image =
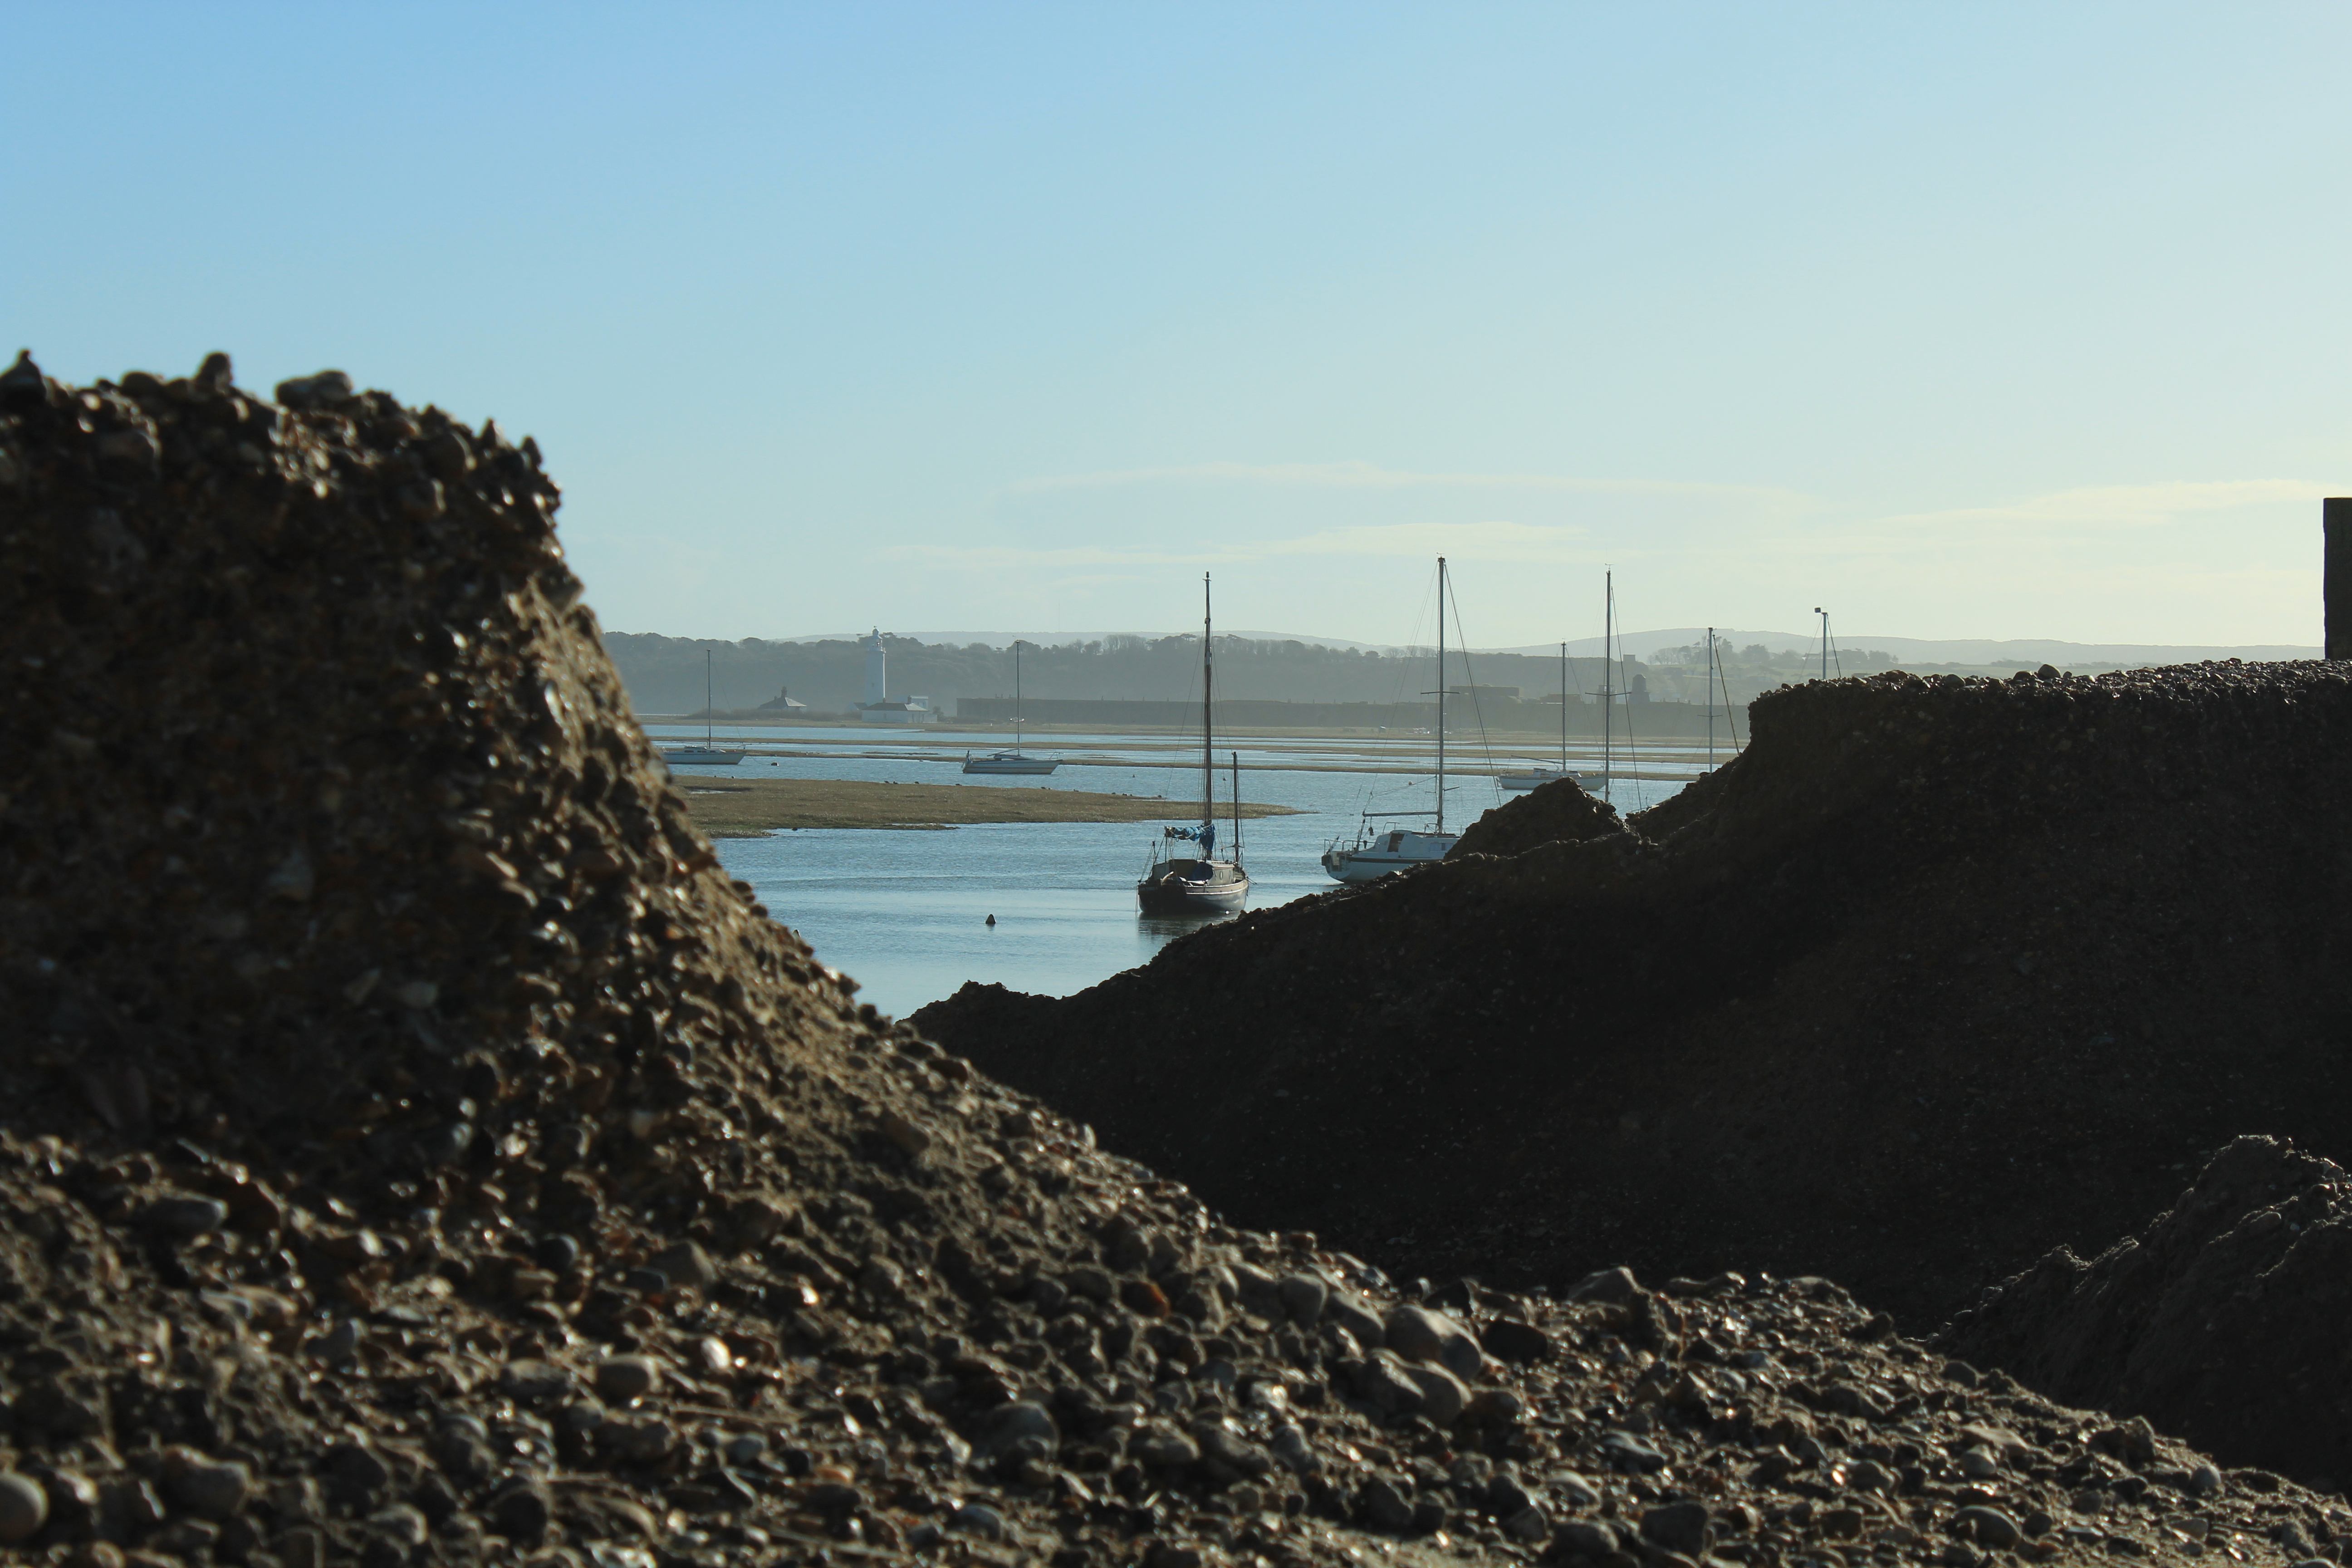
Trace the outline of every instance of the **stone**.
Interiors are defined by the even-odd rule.
[[[1229,1268],[1234,1283],[1234,1297],[1244,1310],[1267,1321],[1277,1321],[1286,1315],[1280,1293],[1278,1281],[1272,1276],[1246,1263],[1235,1263]]]
[[[163,1458],[163,1493],[173,1508],[212,1520],[225,1520],[241,1510],[253,1489],[251,1472],[244,1463],[215,1460],[195,1450],[184,1448],[168,1451]]]
[[[1390,1415],[1418,1414],[1425,1399],[1419,1382],[1407,1374],[1408,1363],[1390,1351],[1381,1350],[1361,1361],[1354,1381],[1359,1394]]]
[[[1050,1413],[1039,1403],[1017,1401],[1000,1406],[990,1415],[976,1450],[992,1458],[1013,1454],[1025,1444],[1029,1453],[1039,1458],[1051,1459],[1058,1450],[1061,1432]]]
[[[1068,1271],[1062,1276],[1062,1282],[1071,1293],[1098,1303],[1108,1303],[1111,1299],[1114,1288],[1111,1276],[1103,1269],[1091,1266],[1083,1266]]]
[[[307,411],[325,408],[351,399],[355,392],[352,378],[341,370],[328,369],[306,377],[289,378],[278,384],[274,390],[274,400],[285,408]]]
[[[1554,1536],[1555,1542],[1569,1554],[1599,1559],[1608,1558],[1621,1552],[1621,1542],[1613,1527],[1606,1521],[1590,1520],[1571,1519],[1562,1521]]]
[[[1621,1429],[1612,1429],[1604,1433],[1601,1444],[1603,1455],[1621,1469],[1638,1474],[1648,1474],[1665,1468],[1669,1461],[1663,1452],[1633,1433]]]
[[[1549,1521],[1540,1506],[1531,1503],[1525,1508],[1504,1518],[1501,1522],[1501,1528],[1507,1539],[1528,1543],[1539,1542],[1549,1538],[1550,1529]]]
[[[1484,1485],[1482,1497],[1477,1500],[1485,1511],[1498,1520],[1507,1520],[1525,1509],[1535,1505],[1536,1501],[1514,1478],[1507,1474],[1497,1474]]]
[[[1447,1314],[1417,1306],[1401,1306],[1390,1313],[1383,1327],[1385,1346],[1411,1361],[1441,1365],[1465,1382],[1476,1377],[1485,1361],[1477,1341],[1464,1325]]]
[[[1166,1426],[1155,1424],[1139,1430],[1129,1445],[1129,1455],[1141,1464],[1163,1468],[1180,1468],[1198,1463],[1202,1450],[1192,1438]]]
[[[1349,1292],[1334,1289],[1328,1294],[1323,1321],[1336,1325],[1349,1333],[1367,1353],[1385,1344],[1385,1329],[1381,1319],[1363,1302]]]
[[[755,1433],[731,1435],[721,1446],[720,1451],[727,1463],[738,1468],[747,1468],[756,1464],[767,1452],[768,1445],[764,1436]]]
[[[1294,1424],[1286,1423],[1275,1428],[1270,1437],[1270,1448],[1276,1459],[1293,1473],[1303,1477],[1316,1473],[1321,1468],[1321,1463],[1301,1428]]]
[[[1573,1508],[1589,1509],[1598,1508],[1603,1499],[1600,1489],[1585,1478],[1573,1472],[1557,1472],[1546,1479],[1545,1486]]]
[[[2187,1489],[2191,1494],[2202,1498],[2211,1498],[2221,1495],[2224,1489],[2223,1476],[2217,1468],[2210,1464],[2203,1464],[2197,1467],[2188,1478]]]
[[[1306,1273],[1295,1273],[1280,1279],[1276,1287],[1276,1293],[1280,1308],[1292,1322],[1303,1327],[1310,1326],[1321,1320],[1330,1288],[1320,1279]]]
[[[138,1219],[142,1227],[165,1240],[185,1242],[219,1229],[228,1219],[228,1205],[221,1200],[206,1196],[180,1193],[167,1193],[149,1202],[139,1212]]]
[[[1265,1474],[1273,1468],[1272,1460],[1262,1451],[1218,1421],[1205,1420],[1193,1425],[1192,1435],[1204,1458],[1215,1460],[1245,1476],[1255,1477]]]
[[[1444,1366],[1407,1363],[1402,1369],[1404,1375],[1415,1384],[1422,1395],[1421,1414],[1441,1427],[1450,1426],[1459,1420],[1470,1404],[1471,1394],[1465,1384]]]
[[[1359,1508],[1364,1521],[1372,1527],[1393,1533],[1402,1533],[1412,1526],[1414,1516],[1413,1507],[1389,1479],[1376,1478],[1364,1486],[1359,1499]]]
[[[429,1522],[423,1510],[404,1503],[394,1503],[369,1515],[366,1522],[373,1531],[412,1550],[424,1546],[431,1535]]]
[[[672,1283],[690,1286],[698,1289],[707,1289],[718,1279],[718,1271],[709,1255],[698,1243],[687,1241],[666,1249],[649,1260],[650,1267],[660,1271]]]
[[[2014,1519],[2000,1510],[1986,1505],[1974,1505],[1960,1509],[1951,1519],[1949,1531],[1994,1551],[2010,1551],[2023,1540],[2023,1531]]]
[[[500,1369],[499,1383],[500,1391],[514,1398],[527,1402],[556,1398],[571,1392],[572,1387],[572,1376],[566,1369],[544,1360],[524,1359],[507,1363]]]
[[[48,1518],[49,1503],[46,1489],[38,1480],[14,1471],[0,1471],[0,1544],[15,1544],[26,1540],[40,1530]]]
[[[523,1479],[511,1483],[494,1495],[484,1508],[484,1514],[497,1533],[515,1542],[531,1542],[542,1536],[554,1517],[554,1500],[551,1489],[543,1482]]]
[[[534,1258],[542,1267],[558,1274],[568,1273],[578,1262],[581,1250],[578,1241],[569,1234],[552,1233],[542,1237],[533,1249]]]
[[[1995,1480],[2001,1475],[2000,1466],[1992,1454],[1982,1448],[1973,1447],[1963,1450],[1958,1457],[1958,1467],[1965,1477],[1977,1480]]]
[[[1642,1289],[1630,1268],[1620,1267],[1597,1272],[1586,1277],[1568,1291],[1565,1300],[1574,1302],[1588,1301],[1607,1304],[1628,1304],[1642,1294]]]
[[[1696,1560],[1705,1556],[1709,1541],[1710,1512],[1705,1504],[1697,1501],[1681,1501],[1651,1508],[1641,1514],[1640,1526],[1642,1535],[1663,1549]]]
[[[945,1526],[950,1531],[991,1541],[1003,1541],[1007,1532],[1002,1514],[994,1508],[977,1502],[966,1502],[948,1517]]]
[[[659,1364],[653,1357],[638,1354],[625,1354],[606,1357],[595,1369],[594,1386],[597,1395],[609,1405],[625,1405],[656,1390],[662,1381]]]
[[[1484,1351],[1501,1361],[1516,1364],[1527,1364],[1548,1360],[1553,1350],[1552,1339],[1545,1331],[1516,1319],[1501,1318],[1489,1322],[1480,1339]]]

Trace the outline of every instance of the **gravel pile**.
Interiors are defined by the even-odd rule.
[[[2352,1308],[2352,1175],[2336,1164],[2270,1138],[2244,1137],[2223,1148],[2169,1210],[2087,1263],[2063,1247],[1989,1291],[1942,1336],[1957,1353],[1997,1363],[2048,1394],[2144,1415],[2219,1454],[2301,1477],[2333,1491],[2352,1471],[2352,1436],[2343,1415],[2352,1405],[2352,1360],[2347,1357],[2341,1328]]]
[[[2352,1150],[2342,1019],[2352,1015],[2351,680],[2342,664],[2203,665],[2077,679],[2047,669],[2002,682],[1891,675],[1790,688],[1759,700],[1748,752],[1614,832],[1445,863],[1243,917],[1171,945],[1153,963],[1064,1000],[971,987],[913,1020],[989,1072],[1044,1097],[1246,1224],[1310,1230],[1403,1274],[1556,1289],[1603,1265],[1703,1278],[1727,1268],[1831,1276],[1921,1331],[2060,1243],[2097,1247],[2165,1206],[2214,1147],[2253,1128],[2326,1152]],[[1537,814],[1555,784],[1495,818]]]
[[[549,525],[556,496],[532,450],[324,374],[250,396],[216,357],[190,378],[66,389],[23,363],[0,380],[0,1553],[79,1568],[533,1563],[538,1568],[871,1562],[1198,1564],[1499,1559],[1653,1567],[2200,1556],[2283,1563],[2337,1553],[2352,1514],[2259,1471],[2221,1473],[2145,1428],[2064,1409],[1927,1352],[1823,1281],[1722,1278],[1651,1289],[1605,1271],[1556,1300],[1456,1284],[1410,1301],[1373,1266],[1303,1236],[1234,1229],[1191,1194],[872,1010],[719,870],[627,713]]]
[[[1613,807],[1587,792],[1571,778],[1542,784],[1486,812],[1463,832],[1448,856],[1453,859],[1475,855],[1511,856],[1551,843],[1580,841],[1623,831],[1623,826]]]

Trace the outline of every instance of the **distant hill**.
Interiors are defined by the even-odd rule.
[[[815,713],[839,713],[862,695],[865,657],[855,637],[729,641],[614,632],[603,639],[640,713],[681,715],[703,709],[705,653],[709,653],[716,707],[723,712],[755,709],[786,690]],[[1431,650],[1238,632],[1218,636],[1219,691],[1225,699],[1384,704],[1415,700],[1433,686]],[[1198,696],[1198,635],[1072,634],[1023,634],[1022,686],[1031,698],[1181,700]],[[1847,675],[1899,665],[1931,668],[1956,664],[1994,669],[2139,666],[2237,658],[2250,660],[2318,657],[2315,647],[2216,647],[2078,644],[2054,640],[1928,639],[1839,636],[1839,668]],[[945,713],[961,698],[1012,697],[1014,684],[1012,633],[944,633],[920,637],[885,634],[890,694],[928,696]],[[1795,634],[1718,628],[1728,643],[1726,673],[1733,703],[1810,674],[1814,641]],[[1700,644],[1703,628],[1675,628],[1627,635],[1622,641],[1633,664],[1611,683],[1623,690],[1638,674],[1651,698],[1704,702],[1704,670],[1673,656]],[[1532,700],[1559,690],[1559,644],[1448,654],[1446,682],[1519,689]],[[1600,689],[1602,675],[1598,637],[1570,642],[1570,691],[1580,697]]]

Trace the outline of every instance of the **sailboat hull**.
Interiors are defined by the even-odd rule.
[[[1342,882],[1363,882],[1397,871],[1442,860],[1458,840],[1458,835],[1412,832],[1384,833],[1349,847],[1332,847],[1320,858],[1328,875]]]
[[[1195,861],[1162,862],[1136,886],[1141,912],[1155,915],[1216,915],[1240,910],[1245,904],[1250,884],[1246,871],[1228,862],[1208,862],[1206,878],[1197,875],[1202,863]]]
[[[1524,793],[1561,779],[1573,777],[1578,784],[1589,790],[1597,788],[1602,781],[1602,775],[1596,773],[1568,773],[1553,767],[1539,765],[1523,772],[1497,774],[1497,782],[1501,788],[1509,793]]]
[[[1016,753],[1001,752],[987,756],[966,757],[961,771],[967,774],[1030,775],[1052,774],[1058,766],[1058,760],[1028,757]]]
[[[682,763],[700,765],[738,765],[744,760],[745,752],[739,751],[723,751],[705,746],[689,745],[664,749],[662,754],[667,762],[674,764]]]

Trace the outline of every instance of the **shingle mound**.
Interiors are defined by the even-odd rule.
[[[2001,1366],[2052,1396],[2139,1414],[2216,1453],[2333,1487],[2352,1474],[2352,1436],[2340,1415],[2352,1403],[2352,1366],[2345,1353],[2341,1326],[2352,1312],[2352,1173],[2278,1140],[2246,1136],[2222,1148],[2170,1209],[2087,1263],[2063,1247],[1989,1291],[1942,1336],[1953,1353]]]
[[[2119,1235],[2169,1201],[2184,1171],[2234,1134],[2259,1128],[2325,1151],[2352,1150],[2352,1099],[2340,1091],[2345,1018],[2352,1017],[2352,665],[2201,665],[2088,679],[2022,672],[2008,682],[1891,675],[1787,689],[1759,700],[1747,752],[1612,833],[1453,860],[1203,929],[1136,969],[1068,998],[1019,998],[972,987],[915,1016],[919,1026],[997,1076],[1047,1099],[1242,1220],[1315,1232],[1403,1273],[1552,1287],[1611,1263],[1702,1278],[1727,1268],[1829,1276],[1919,1327],[1933,1326],[2063,1239]]]
[[[1576,842],[1625,830],[1613,807],[1586,791],[1573,779],[1559,779],[1539,786],[1484,814],[1461,835],[1447,858],[1461,858],[1475,855],[1512,856],[1555,842]]]
[[[0,384],[0,1551],[76,1568],[518,1563],[601,1568],[930,1559],[964,1565],[1503,1560],[1828,1562],[1832,1550],[1921,1562],[2103,1546],[2165,1560],[2188,1528],[2242,1556],[2335,1528],[2322,1500],[2253,1477],[2200,1492],[2194,1459],[2147,1436],[1951,1372],[1823,1282],[1719,1279],[1654,1291],[1611,1272],[1563,1300],[1468,1289],[1409,1305],[1372,1266],[1301,1236],[1234,1230],[1187,1193],[871,1011],[719,871],[628,715],[551,531],[555,493],[532,451],[324,373],[250,396],[216,358],[190,378],[67,389],[22,362]],[[2092,1525],[2065,1510],[2068,1485],[2114,1500]]]

